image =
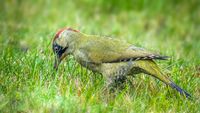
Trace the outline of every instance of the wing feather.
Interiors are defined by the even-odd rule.
[[[154,53],[139,47],[137,47],[128,43],[120,41],[120,40],[108,38],[103,38],[95,36],[97,37],[93,38],[90,37],[90,39],[84,38],[86,39],[81,41],[86,41],[78,46],[79,53],[80,51],[82,55],[88,58],[83,58],[81,59],[86,59],[89,61],[87,62],[100,63],[109,63],[126,62],[132,60],[132,61],[137,60],[147,60],[152,59],[165,60],[169,57],[165,56],[162,56],[158,54]],[[81,57],[83,57],[82,56],[78,56]]]

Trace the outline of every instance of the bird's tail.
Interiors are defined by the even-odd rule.
[[[150,60],[140,60],[142,61],[137,61],[136,65],[141,69],[142,69],[144,73],[151,75],[160,80],[171,87],[177,91],[182,95],[186,96],[188,98],[192,97],[191,96],[190,94],[181,88],[177,85],[171,80],[170,79],[170,78],[164,75],[160,70],[160,69],[154,61]]]

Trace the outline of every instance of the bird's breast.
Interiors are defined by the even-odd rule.
[[[99,72],[99,70],[100,64],[96,64],[91,62],[81,61],[83,60],[77,60],[78,63],[82,66],[94,72]]]

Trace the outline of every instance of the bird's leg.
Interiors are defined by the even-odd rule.
[[[106,82],[106,89],[110,90],[108,91],[110,92],[114,92],[116,88],[117,89],[123,89],[124,88],[124,84],[123,84],[126,80],[126,76],[118,75],[114,75],[116,76],[109,77]]]
[[[123,89],[124,87],[124,83],[127,79],[127,76],[132,67],[132,61],[130,61],[126,64],[128,65],[122,66],[110,76],[108,77],[107,82],[107,87],[112,93],[116,88],[119,89]]]

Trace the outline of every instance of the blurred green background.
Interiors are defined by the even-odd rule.
[[[0,93],[0,108],[2,112],[200,112],[200,104],[199,104],[200,90],[200,0],[105,0],[1,0],[0,7],[0,72],[0,82],[1,86]],[[155,82],[155,80],[142,75],[134,80],[134,87],[127,85],[128,89],[120,93],[116,97],[109,100],[110,97],[101,93],[103,78],[98,76],[94,77],[92,73],[87,74],[85,69],[83,69],[70,58],[63,63],[58,73],[53,75],[52,64],[53,66],[53,54],[51,44],[53,38],[57,30],[64,27],[70,27],[79,30],[84,33],[108,36],[125,40],[136,45],[144,47],[150,50],[157,51],[172,58],[168,61],[164,62],[159,62],[165,71],[170,74],[171,78],[179,85],[191,93],[195,99],[191,102],[178,95],[173,96],[175,92],[169,89],[161,83]],[[75,65],[77,70],[73,70]],[[157,88],[150,89],[155,86]]]

